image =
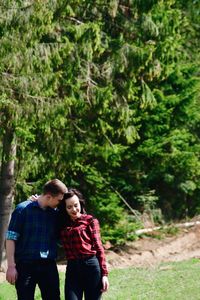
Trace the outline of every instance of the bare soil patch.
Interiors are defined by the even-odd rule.
[[[5,281],[5,273],[4,272],[0,272],[0,283],[4,281]]]
[[[141,238],[136,241],[130,243],[113,251],[108,250],[106,253],[108,265],[110,269],[114,268],[135,267],[147,267],[164,262],[177,261],[181,261],[186,260],[192,258],[200,258],[200,224],[188,229],[181,229],[179,233],[175,236],[166,237],[162,240],[155,238],[149,237],[145,237]]]

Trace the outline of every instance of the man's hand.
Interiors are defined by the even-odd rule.
[[[18,274],[16,268],[16,266],[14,265],[10,265],[12,266],[8,266],[6,274],[6,280],[11,284],[15,284],[15,283],[17,279]]]
[[[106,292],[107,291],[109,287],[109,283],[108,278],[107,276],[103,276],[102,279],[102,287],[101,291],[104,292]]]

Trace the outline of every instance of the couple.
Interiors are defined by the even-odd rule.
[[[57,179],[49,180],[44,186],[42,194],[34,201],[28,200],[19,204],[13,212],[6,236],[6,250],[8,266],[6,276],[8,282],[15,285],[18,297],[17,300],[34,300],[34,296],[36,284],[39,286],[43,300],[60,300],[59,277],[56,262],[57,242],[59,236],[65,250],[67,262],[65,285],[65,300],[81,300],[84,292],[85,300],[97,300],[101,299],[101,294],[109,288],[108,276],[105,260],[104,250],[100,238],[100,230],[98,220],[85,213],[85,202],[80,192],[74,189],[68,190],[64,183]]]

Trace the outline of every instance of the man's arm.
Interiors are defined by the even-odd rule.
[[[17,273],[15,261],[16,247],[16,242],[19,238],[23,230],[24,222],[24,207],[23,203],[17,206],[13,212],[11,216],[11,218],[6,235],[6,249],[7,263],[7,267],[6,278],[9,283],[13,284],[16,282],[17,278]]]
[[[14,284],[16,281],[17,277],[17,273],[15,261],[14,254],[15,256],[15,240],[6,240],[6,247],[7,265],[6,279],[10,284]]]

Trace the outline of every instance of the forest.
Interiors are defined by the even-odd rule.
[[[45,182],[53,178],[60,178],[67,186],[79,188],[87,200],[87,210],[100,219],[103,242],[109,241],[114,244],[130,239],[134,239],[134,230],[141,226],[140,216],[145,212],[151,213],[155,221],[159,223],[191,217],[200,213],[200,36],[200,2],[196,0],[56,0],[3,0],[0,5],[0,201],[0,254],[4,246],[4,237],[10,214],[15,205],[27,199],[31,194],[38,193]]]

